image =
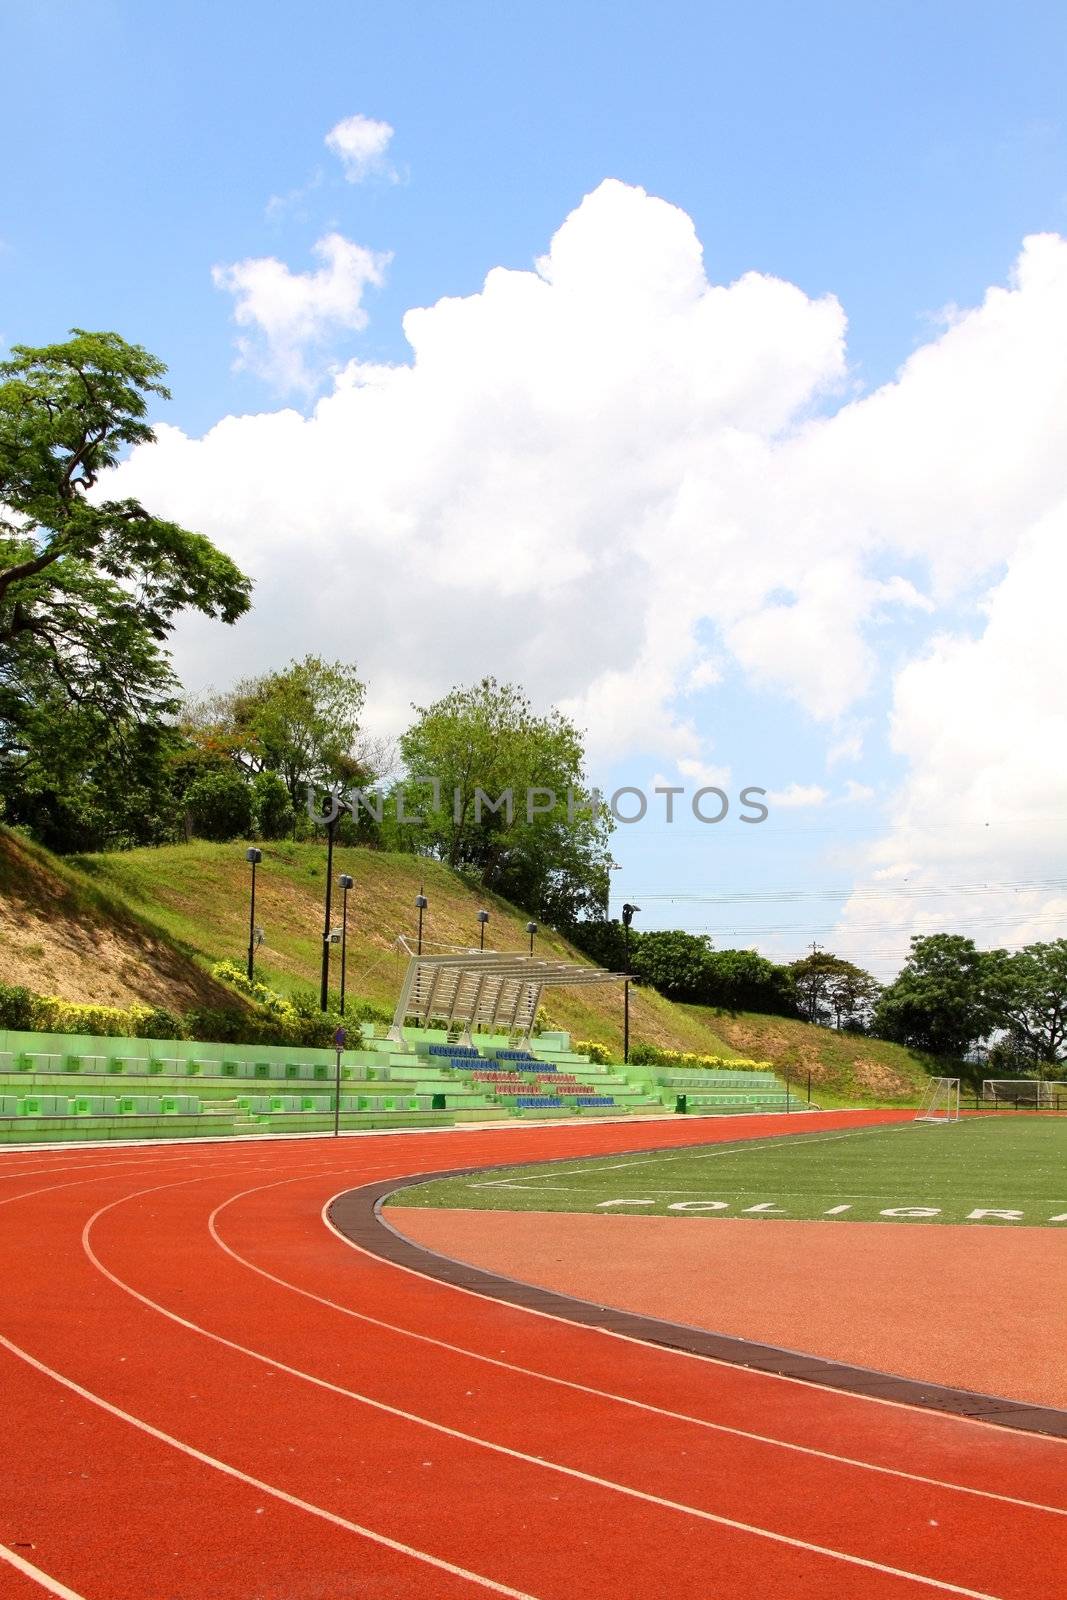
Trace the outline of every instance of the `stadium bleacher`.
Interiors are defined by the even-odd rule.
[[[68,1140],[241,1135],[322,1131],[333,1128],[336,1063],[333,1052],[324,1050],[0,1032],[0,1143]],[[479,1037],[476,1044],[457,1043],[440,1029],[400,1042],[365,1025],[344,1055],[339,1116],[342,1128],[445,1126],[518,1117],[665,1114],[681,1108],[678,1094],[685,1093],[687,1111],[711,1113],[784,1107],[784,1087],[770,1072],[676,1071],[596,1063],[572,1049],[567,1034],[545,1032],[521,1049],[504,1038]]]

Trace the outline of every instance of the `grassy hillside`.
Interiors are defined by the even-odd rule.
[[[4,829],[0,829],[0,980],[72,1001],[127,1006],[136,1001],[177,1010],[233,1003],[230,993],[214,982],[195,952],[164,934],[149,910],[142,916],[105,891],[98,890],[91,877]]]
[[[211,965],[225,956],[243,963],[247,945],[249,872],[243,843],[186,845],[59,859],[0,828],[0,980],[75,1001],[122,1005],[140,1001],[178,1011],[195,1004],[230,1004],[234,997],[210,978]],[[650,990],[632,990],[631,1040],[716,1055],[770,1060],[803,1086],[810,1068],[816,1099],[824,1104],[913,1100],[926,1077],[923,1058],[891,1044],[840,1034],[787,1019],[673,1004]],[[526,914],[470,885],[440,864],[402,855],[337,848],[334,873],[350,872],[356,882],[349,898],[348,993],[393,1009],[406,962],[394,946],[398,934],[415,935],[414,897],[423,885],[430,902],[424,928],[424,949],[477,943],[477,908],[490,910],[486,945],[505,951],[527,951]],[[258,870],[256,920],[265,930],[265,942],[257,954],[257,974],[281,991],[318,986],[326,854],[321,844],[285,843],[262,844],[263,860]],[[550,1022],[580,1039],[594,1039],[621,1056],[623,1004],[619,985],[548,991],[545,1008]],[[567,942],[547,929],[536,936],[537,955],[583,960]],[[334,986],[339,978],[339,954],[333,951]]]
[[[802,1021],[752,1013],[732,1013],[695,1006],[677,1007],[721,1036],[739,1054],[772,1061],[793,1083],[805,1088],[810,1070],[813,1097],[819,1104],[913,1102],[927,1084],[929,1071],[948,1071],[923,1054],[892,1043],[813,1026]]]
[[[122,1005],[138,999],[179,1011],[192,1003],[220,1004],[220,990],[210,978],[210,967],[223,956],[245,961],[250,873],[241,843],[217,845],[199,841],[186,845],[59,859],[0,829],[0,979],[71,1000]],[[527,951],[526,913],[467,884],[441,864],[402,855],[339,848],[334,851],[334,875],[349,872],[356,881],[349,898],[348,993],[393,1008],[406,960],[395,949],[397,934],[416,935],[415,896],[423,885],[430,902],[424,926],[424,950],[477,942],[476,910],[488,908],[487,946],[506,951]],[[326,854],[321,844],[264,843],[257,878],[256,921],[266,933],[257,955],[257,975],[279,990],[318,986]],[[665,1046],[725,1055],[736,1054],[705,1020],[685,1013],[652,992],[634,990],[631,1007],[632,1037]],[[622,1008],[619,985],[550,992],[546,1009],[552,1024],[621,1052]],[[536,937],[537,955],[584,960],[565,940],[547,929]],[[339,953],[333,952],[333,985],[339,979]],[[340,919],[340,899],[335,897],[335,923]]]

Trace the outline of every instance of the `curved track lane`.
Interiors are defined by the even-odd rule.
[[[6,1489],[0,1505],[0,1597],[69,1592],[85,1600],[324,1600],[487,1595],[744,1600],[759,1594],[813,1600],[959,1594],[1010,1600],[1053,1600],[1067,1559],[1067,1444],[751,1372],[558,1321],[435,1282],[352,1248],[322,1217],[334,1195],[357,1186],[435,1170],[693,1144],[782,1132],[780,1117],[718,1123],[682,1121],[90,1151],[16,1152],[0,1160],[0,1358]],[[819,1125],[857,1126],[872,1116],[837,1113]]]

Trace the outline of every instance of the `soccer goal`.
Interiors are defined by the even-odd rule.
[[[1057,1104],[1056,1090],[1063,1087],[1047,1080],[1014,1078],[1016,1079],[986,1079],[982,1085],[982,1100],[997,1106],[1016,1108],[1050,1108]]]
[[[935,1123],[954,1122],[960,1119],[960,1078],[939,1077],[931,1080],[925,1091],[915,1120]]]

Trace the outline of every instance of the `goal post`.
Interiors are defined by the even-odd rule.
[[[915,1120],[934,1123],[958,1122],[960,1114],[960,1078],[939,1077],[931,1080],[924,1092]]]
[[[1053,1107],[1057,1102],[1056,1090],[1062,1086],[1046,1079],[1015,1078],[1011,1079],[984,1079],[982,1086],[982,1100],[995,1106],[1035,1108]]]

